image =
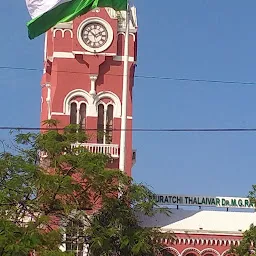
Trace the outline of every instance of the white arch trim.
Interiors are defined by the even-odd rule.
[[[94,97],[91,95],[86,91],[82,89],[77,89],[68,93],[65,98],[63,104],[63,114],[65,115],[69,115],[70,113],[70,104],[72,100],[72,98],[80,96],[81,97],[85,98],[87,102],[87,116],[96,117],[97,117],[97,106],[100,101],[105,98],[108,98],[112,100],[112,102],[114,109],[113,117],[116,118],[121,118],[121,102],[118,96],[112,92],[108,91],[104,91],[99,93]]]
[[[71,38],[73,38],[73,31],[70,29],[55,28],[53,31],[53,36],[55,39],[56,35],[56,34],[59,30],[61,33],[63,39],[65,37],[65,33],[67,32],[71,32],[70,33]]]
[[[228,255],[228,254],[230,250],[231,249],[227,249],[227,250],[223,252],[221,256],[225,256]]]
[[[170,252],[175,254],[175,256],[183,256],[187,254],[188,253],[192,253],[194,252],[200,255],[203,255],[205,253],[211,253],[217,256],[221,256],[225,256],[229,251],[230,250],[226,250],[222,255],[220,255],[220,253],[214,249],[210,248],[207,248],[201,251],[193,247],[188,248],[184,249],[180,254],[178,250],[172,247],[166,247],[161,250],[161,251],[166,250],[170,250]]]
[[[103,105],[106,110],[109,105],[115,106],[112,104],[115,104],[111,101],[107,103],[102,102],[104,101],[100,101],[96,103],[97,110],[98,108],[98,107],[101,103]]]
[[[178,250],[172,247],[166,247],[164,248],[160,251],[169,250],[170,250],[170,252],[175,254],[175,256],[180,256],[181,255]]]
[[[94,105],[97,106],[98,102],[105,98],[110,98],[113,102],[114,112],[113,114],[114,118],[120,118],[121,116],[121,102],[118,96],[112,92],[108,91],[104,91],[97,94],[94,99]]]
[[[189,244],[194,245],[198,244],[213,245],[215,244],[216,246],[219,242],[219,245],[229,245],[238,243],[239,245],[240,241],[241,240],[235,239],[205,239],[201,238],[197,239],[189,238],[177,238],[176,241],[179,244]]]
[[[187,254],[185,253],[190,253],[191,251],[191,253],[195,252],[199,255],[200,255],[200,251],[197,249],[193,247],[189,247],[191,248],[187,248],[182,251],[181,256],[185,256]]]
[[[63,104],[63,112],[65,115],[69,115],[70,113],[70,103],[75,101],[72,101],[72,98],[77,97],[79,96],[84,98],[87,100],[88,112],[87,116],[94,116],[98,113],[95,113],[94,109],[92,108],[93,104],[93,99],[89,93],[84,90],[80,89],[76,89],[68,93],[65,98]],[[82,102],[85,103],[87,102]]]
[[[70,102],[70,106],[72,103],[76,103],[76,104],[79,110],[81,106],[81,104],[85,104],[86,106],[87,107],[88,107],[88,103],[85,101],[81,101],[71,100]],[[69,105],[69,109],[68,112],[69,110],[68,114],[70,114],[70,107]]]
[[[133,41],[137,40],[136,39],[135,34],[131,32],[130,31],[129,36],[132,36],[133,37]],[[121,35],[125,36],[125,32],[118,32],[118,36]]]
[[[216,255],[216,256],[220,256],[220,253],[214,249],[210,248],[205,248],[207,249],[202,250],[200,254],[203,255],[205,253],[212,253]]]

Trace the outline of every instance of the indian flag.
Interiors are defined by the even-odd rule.
[[[118,11],[127,9],[127,0],[26,0],[27,7],[30,14],[33,19],[27,23],[29,38],[32,39],[44,33],[57,24],[63,22],[67,22],[72,20],[78,16],[84,14],[97,7],[110,7]]]

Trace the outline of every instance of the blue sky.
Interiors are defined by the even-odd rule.
[[[153,6],[154,0],[134,0],[138,9],[139,31],[138,67],[135,74],[149,76],[167,76],[178,78],[248,81],[256,81],[256,14],[256,2],[252,0],[217,0],[213,1],[197,0],[163,0],[160,6]],[[234,196],[246,196],[256,178],[256,133],[152,133],[134,132],[134,146],[137,150],[137,162],[133,170],[133,175],[136,181],[143,182],[153,187],[156,192],[165,193]],[[256,85],[182,82],[178,81],[136,78],[135,82],[134,95],[134,128],[256,128]],[[32,71],[0,69],[0,126],[39,126],[40,102],[40,87],[41,71]],[[43,37],[29,41],[25,24],[29,19],[24,0],[19,1],[3,1],[1,8],[0,66],[26,67],[41,69],[43,54]],[[0,139],[8,139],[8,133],[0,130]]]

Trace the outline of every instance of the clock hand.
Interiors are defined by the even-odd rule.
[[[102,34],[102,32],[98,32],[95,36],[97,37]]]
[[[93,37],[94,40],[92,41],[96,42],[96,36],[94,32],[90,31],[90,33]]]
[[[94,37],[98,38],[99,36],[103,36],[101,35],[103,34],[99,33]]]

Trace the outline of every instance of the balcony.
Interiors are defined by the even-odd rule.
[[[85,143],[77,143],[72,145],[74,147],[83,147],[89,151],[89,152],[99,154],[103,154],[111,156],[111,157],[116,159],[119,158],[119,145],[115,144],[109,144]]]

